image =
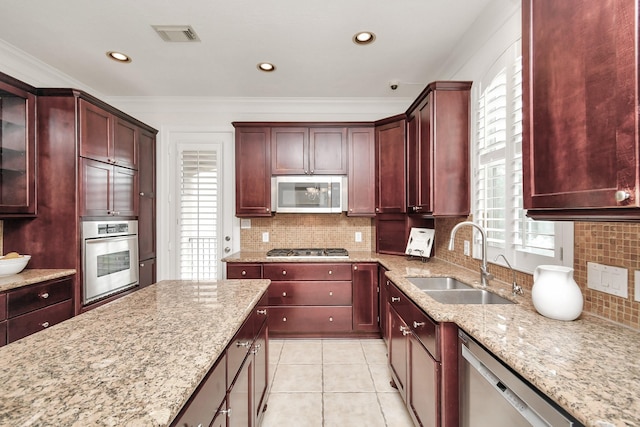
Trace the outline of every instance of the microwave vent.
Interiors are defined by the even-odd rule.
[[[164,41],[169,42],[199,42],[200,40],[198,36],[190,25],[153,25],[152,27],[159,35]]]

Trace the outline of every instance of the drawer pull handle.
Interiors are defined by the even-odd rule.
[[[414,329],[420,327],[424,326],[425,324],[425,322],[420,322],[414,321],[413,324]]]
[[[44,328],[46,328],[50,326],[49,322],[45,322],[40,325]]]
[[[286,270],[283,270],[282,273],[282,275],[286,275],[287,274]]]
[[[242,342],[238,341],[236,344],[237,347],[242,347],[249,348],[251,346],[251,342],[247,341],[246,342]]]
[[[267,314],[267,310],[265,309],[258,309],[256,313],[260,315],[265,315]]]
[[[329,317],[329,322],[333,322],[333,317]]]
[[[221,410],[220,413],[222,414],[226,414],[227,417],[230,418],[232,413],[232,409],[230,408],[226,410]]]
[[[400,297],[391,297],[391,302],[398,302],[400,301]]]
[[[256,354],[260,351],[261,345],[262,344],[256,344],[252,350],[251,352],[252,354]]]
[[[402,332],[403,336],[409,335],[411,332],[409,328],[404,326],[400,326],[400,331]]]
[[[287,321],[287,318],[285,317],[283,317],[282,321],[285,322]]]
[[[45,292],[39,295],[39,297],[43,299],[47,299],[50,296],[48,292]]]
[[[286,292],[282,292],[282,296],[285,297],[287,296],[287,293]]]
[[[245,270],[242,270],[241,274],[242,276],[246,276],[246,274],[247,274]]]
[[[333,296],[333,292],[331,291],[329,291],[329,296]]]

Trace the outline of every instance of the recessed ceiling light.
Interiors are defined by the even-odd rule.
[[[271,72],[275,71],[276,67],[272,64],[267,62],[262,62],[257,65],[257,68],[261,71],[267,72]]]
[[[362,31],[364,32],[359,32],[354,35],[352,39],[354,43],[361,45],[369,44],[373,42],[374,41],[376,37],[374,33],[366,31]]]
[[[110,51],[106,53],[108,57],[118,62],[127,63],[131,62],[132,60],[128,55],[118,52],[114,51]]]

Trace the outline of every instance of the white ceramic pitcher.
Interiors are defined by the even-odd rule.
[[[540,265],[534,271],[533,277],[534,281],[532,292],[532,299],[534,306],[539,313],[546,317],[558,320],[570,321],[579,317],[583,308],[583,298],[581,290],[573,278],[573,268],[563,266],[551,265]]]

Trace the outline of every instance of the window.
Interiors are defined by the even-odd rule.
[[[520,41],[516,41],[489,69],[484,79],[476,85],[477,97],[474,161],[474,179],[475,189],[474,220],[487,231],[487,260],[493,260],[500,252],[509,259],[513,267],[521,271],[532,272],[539,264],[558,264],[573,265],[573,224],[547,221],[534,221],[527,217],[523,208],[522,171],[522,60],[520,50]],[[474,254],[481,254],[480,241],[474,237]]]
[[[178,213],[178,234],[179,278],[186,280],[216,280],[218,273],[218,240],[217,236],[219,204],[218,183],[219,179],[218,152],[214,150],[196,150],[180,149],[179,154],[180,188],[179,193],[180,200],[177,205]]]

